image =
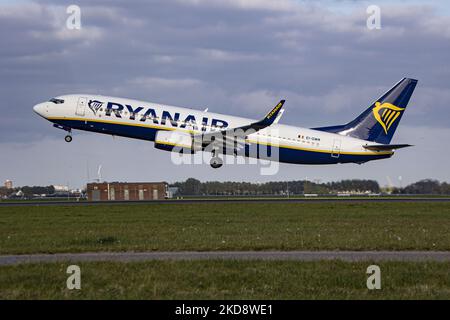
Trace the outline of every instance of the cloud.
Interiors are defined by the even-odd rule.
[[[172,79],[153,77],[139,77],[128,81],[132,85],[137,85],[141,86],[145,88],[153,87],[157,87],[173,89],[177,89],[188,88],[194,86],[202,85],[202,81],[195,79],[186,78],[180,79]]]
[[[234,8],[248,10],[257,10],[280,11],[286,11],[296,9],[298,9],[298,5],[294,1],[288,0],[279,0],[275,1],[267,0],[230,0],[226,1],[218,0],[177,0],[179,3],[184,4],[199,6],[203,6],[223,8]]]
[[[216,49],[209,49],[202,48],[198,49],[199,59],[206,59],[213,62],[242,62],[249,61],[251,62],[257,60],[264,60],[264,57],[262,55],[254,53],[255,54],[242,53]]]
[[[399,128],[419,126],[421,131],[436,134],[444,141],[450,138],[448,130],[450,69],[446,67],[450,48],[450,16],[439,11],[442,7],[434,1],[424,4],[381,1],[382,29],[369,31],[366,27],[366,1],[339,1],[346,9],[340,10],[337,2],[244,0],[220,1],[189,0],[119,1],[81,0],[82,30],[72,31],[65,28],[67,2],[49,0],[0,4],[0,71],[0,144],[13,155],[29,158],[42,144],[42,163],[52,163],[52,144],[57,145],[62,133],[32,112],[32,105],[56,95],[81,92],[128,97],[146,101],[191,107],[257,119],[280,99],[287,99],[286,110],[281,123],[310,127],[345,123],[357,115],[379,96],[404,76],[419,78],[419,84]],[[318,174],[323,170],[332,177],[341,177],[340,169],[319,169],[302,167],[302,172]],[[84,147],[79,144],[72,147],[98,158],[98,146],[87,143]],[[291,166],[287,166],[286,176],[299,173]],[[357,174],[374,175],[364,166]],[[149,144],[149,158],[159,157]],[[33,169],[27,169],[15,175],[26,177]],[[435,171],[446,171],[442,165],[435,164]],[[401,169],[397,162],[390,162],[389,167]],[[74,151],[73,162],[82,159]],[[127,151],[126,142],[116,146]],[[34,149],[25,147],[23,143],[36,145]],[[213,177],[222,173],[206,171]],[[184,175],[178,172],[171,177]],[[20,146],[12,149],[9,144]],[[84,169],[77,167],[78,174]]]

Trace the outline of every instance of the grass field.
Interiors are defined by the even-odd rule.
[[[113,263],[109,262],[89,263],[80,263],[81,271],[81,290],[67,290],[66,285],[66,269],[69,264],[59,263],[0,267],[0,299],[450,299],[450,263],[409,263],[391,262],[377,263],[381,269],[381,290],[368,290],[366,286],[368,262],[349,263],[336,261],[303,262],[283,261],[210,261],[158,261],[134,263]]]
[[[450,250],[450,203],[336,203],[224,203],[114,206],[105,205],[73,207],[69,206],[15,207],[0,207],[0,254],[106,251],[189,250],[414,250]]]
[[[0,207],[0,254],[75,252],[91,252],[95,251],[204,250],[450,250],[450,203],[355,203],[333,202],[327,203],[225,203],[74,206]],[[370,290],[366,288],[366,269],[372,262],[319,261],[315,262],[270,261],[199,260],[195,261],[155,261],[126,263],[112,262],[99,262],[79,263],[82,271],[82,290],[72,291],[66,289],[67,270],[68,263],[25,264],[0,267],[0,299],[416,299],[450,299],[450,263],[424,262],[377,262],[382,271],[382,290]]]

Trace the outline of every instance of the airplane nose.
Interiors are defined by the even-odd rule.
[[[33,108],[34,112],[38,114],[39,115],[44,117],[45,109],[45,103],[40,103],[36,105]]]

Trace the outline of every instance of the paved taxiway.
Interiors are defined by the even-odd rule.
[[[23,263],[56,262],[86,262],[103,261],[132,262],[158,260],[206,260],[210,259],[243,260],[283,260],[306,261],[334,260],[351,261],[431,261],[450,262],[450,251],[211,251],[207,252],[185,251],[181,252],[109,252],[87,253],[69,253],[47,254],[13,255],[6,255],[0,256],[0,265],[13,265]]]
[[[215,198],[211,199],[207,198],[197,199],[175,199],[159,200],[137,201],[51,201],[33,201],[11,202],[0,202],[0,207],[29,206],[78,206],[101,205],[122,205],[145,204],[186,204],[209,203],[319,203],[325,203],[329,202],[334,203],[363,202],[365,203],[372,202],[379,202],[383,203],[390,202],[392,203],[397,202],[450,202],[450,197],[444,197],[431,198],[427,197],[416,197],[412,198],[402,197],[388,198],[386,197],[363,198],[349,198],[343,197],[341,198],[242,198],[231,198],[221,199]]]

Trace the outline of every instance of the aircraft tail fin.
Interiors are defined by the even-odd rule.
[[[385,144],[389,144],[405,110],[418,81],[414,79],[407,78],[403,78],[389,90],[378,99],[367,109],[356,118],[345,125],[328,127],[314,128],[318,130],[337,133],[365,140]]]

